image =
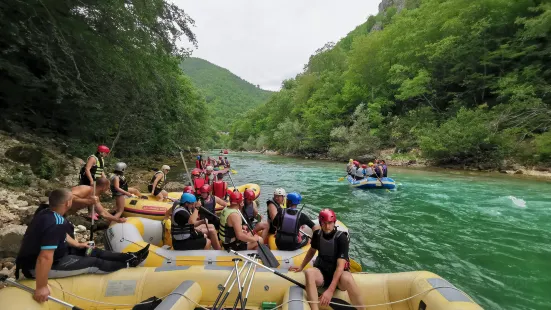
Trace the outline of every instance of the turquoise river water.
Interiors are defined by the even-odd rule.
[[[437,273],[467,293],[486,309],[551,309],[551,183],[515,178],[508,176],[442,171],[426,171],[391,167],[389,175],[400,184],[397,191],[374,190],[368,191],[349,188],[346,180],[339,182],[338,178],[344,175],[344,164],[324,161],[306,160],[285,157],[238,153],[228,155],[233,167],[238,173],[231,175],[236,184],[255,183],[261,185],[260,210],[265,215],[265,202],[277,187],[300,192],[306,205],[305,211],[313,217],[323,208],[332,208],[351,231],[351,257],[362,264],[364,271],[379,273],[425,270]]]

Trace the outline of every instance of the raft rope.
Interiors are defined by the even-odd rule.
[[[149,252],[152,253],[169,261],[180,261],[199,262],[199,261],[203,262],[206,260],[190,259],[175,259],[171,258],[150,250]],[[125,238],[124,235],[124,229],[122,229],[122,236],[119,242],[123,242],[126,241],[131,243],[143,249],[145,247],[140,244],[133,241]],[[307,252],[308,251],[302,251],[295,255],[277,260],[277,261],[282,262],[284,262],[290,260]],[[223,262],[227,262],[229,263],[233,261],[231,260],[212,260],[209,262],[217,262],[215,263]],[[125,225],[127,223],[121,223],[121,225]]]
[[[437,286],[403,299],[395,301],[369,305],[352,305],[333,302],[329,304],[336,305],[345,307],[356,308],[362,307],[369,308],[382,306],[395,304],[407,301],[416,297],[420,295],[428,293],[434,290],[441,289],[453,289],[462,293],[468,296],[465,292],[455,287],[443,286]],[[53,288],[58,290],[66,294],[82,300],[98,304],[113,306],[124,306],[129,307],[144,304],[148,304],[154,301],[146,301],[135,304],[120,304],[104,302],[88,299],[66,291],[58,287],[52,286]],[[172,292],[158,299],[164,300],[167,297],[173,295],[178,295],[183,297],[200,308],[204,310],[211,310],[211,309],[204,307],[188,297],[184,294]],[[298,301],[303,303],[314,304],[319,304],[319,301],[309,301],[301,299],[291,299],[279,305],[271,310],[275,310],[280,308],[289,303]]]

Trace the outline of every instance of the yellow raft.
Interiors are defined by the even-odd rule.
[[[143,266],[151,267],[162,266],[187,266],[198,265],[231,266],[233,256],[222,250],[200,250],[178,251],[171,249],[172,243],[170,231],[170,221],[163,222],[144,218],[132,217],[127,219],[127,223],[120,223],[112,225],[106,232],[104,242],[107,249],[116,252],[133,252],[145,247],[148,243],[151,244],[149,250],[150,252]],[[302,248],[294,251],[281,251],[276,249],[275,243],[275,239],[272,234],[269,239],[269,244],[272,251],[280,263],[280,268],[288,268],[293,265],[300,265],[310,246],[309,244]],[[338,221],[337,224],[339,230],[348,231],[347,227],[342,223]],[[306,233],[311,234],[311,230],[307,227],[303,229]],[[243,251],[243,253],[254,253],[257,251]],[[312,267],[310,263],[307,267]]]
[[[193,310],[202,307],[212,307],[219,293],[219,287],[225,283],[234,267],[212,266],[172,266],[131,268],[104,275],[84,275],[66,278],[49,280],[51,296],[84,309],[131,309],[135,305],[154,296],[164,299],[155,309],[174,310]],[[387,274],[353,274],[354,278],[362,294],[362,305],[384,305],[366,308],[378,310],[416,310],[421,309],[478,310],[482,309],[470,297],[436,274],[424,271]],[[251,283],[246,309],[260,309],[265,301],[281,305],[281,310],[310,310],[309,304],[305,302],[306,296],[303,290],[291,283],[262,268],[257,268]],[[31,310],[38,309],[65,310],[66,308],[52,301],[39,304],[33,300],[31,294],[15,287],[8,287],[0,290],[0,310],[22,309]],[[280,269],[280,272],[300,282],[305,284],[304,273],[295,273]],[[237,296],[237,290],[235,287],[222,306],[232,308]],[[334,296],[346,303],[350,303],[347,293],[336,289]],[[19,282],[35,289],[35,281],[25,280]],[[245,280],[247,272],[241,272],[240,280]],[[253,272],[251,271],[246,283],[250,282]],[[397,303],[390,303],[403,299],[407,300]],[[248,270],[248,264],[242,271]]]
[[[255,191],[255,201],[259,197],[261,192],[260,187],[258,184],[250,183],[239,186],[237,186],[237,190],[243,194],[245,190],[245,189],[249,189],[253,190],[254,193]],[[231,192],[234,190],[234,187],[230,187],[229,186],[228,191]]]

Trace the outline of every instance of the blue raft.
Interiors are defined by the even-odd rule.
[[[356,180],[348,174],[347,179],[350,185],[355,188],[364,189],[395,189],[396,185],[395,181],[391,178],[386,177],[380,178],[381,182],[376,178],[370,177],[359,180]]]

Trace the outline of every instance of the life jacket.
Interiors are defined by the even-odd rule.
[[[214,174],[211,173],[210,175],[206,173],[205,172],[204,181],[205,179],[205,184],[208,184],[212,186],[214,181]]]
[[[201,197],[200,200],[202,207],[208,210],[214,214],[215,214],[216,200],[214,196],[210,195],[209,194],[210,201],[207,202],[206,200]],[[201,219],[205,219],[205,218],[210,222],[208,223],[213,223],[213,224],[217,222],[217,218],[212,215],[201,209],[199,211],[199,215]]]
[[[338,255],[337,250],[337,241],[340,235],[344,233],[348,235],[346,232],[340,231],[337,230],[331,239],[327,240],[323,237],[323,233],[324,232],[320,231],[320,241],[318,249],[318,255],[314,263],[314,267],[318,268],[323,272],[331,274],[336,270],[337,264]]]
[[[267,200],[267,220],[269,224],[270,228],[270,230],[275,230],[278,228],[273,224],[273,220],[270,218],[269,209],[268,205],[271,203],[275,205],[277,210],[277,214],[275,218],[274,217],[274,221],[282,211],[283,209],[284,208],[272,199],[268,199],[270,200]]]
[[[238,210],[230,208],[225,208],[222,212],[221,216],[220,217],[220,228],[218,232],[219,241],[220,239],[224,245],[225,244],[235,243],[237,240],[235,233],[234,228],[229,226],[227,220],[230,215],[238,212]]]
[[[124,176],[125,175],[121,175],[113,174],[110,179],[110,188],[112,193],[119,192],[115,189],[114,185],[114,181],[117,176],[119,179],[119,188],[123,189],[124,191],[128,191],[128,184]]]
[[[224,166],[226,167],[230,167],[230,165],[229,160],[225,159],[224,162]]]
[[[83,167],[81,168],[80,173],[80,179],[82,179],[87,178],[86,173],[86,167],[87,163],[90,158],[91,157],[95,158],[96,162],[97,163],[93,165],[90,170],[90,173],[94,181],[98,178],[100,178],[104,170],[104,161],[102,157],[98,157],[94,155],[90,155],[87,159],[87,160]]]
[[[161,171],[157,171],[153,176],[150,182],[149,186],[152,187],[154,182],[156,178],[159,173],[163,174],[163,178],[157,183],[156,187],[157,189],[161,189],[164,187],[166,180],[166,175]]]
[[[248,223],[248,224],[252,226],[255,217],[254,214],[254,201],[252,201],[252,202],[248,204],[246,203],[244,204],[243,209],[243,214]]]
[[[279,228],[276,234],[276,243],[279,249],[283,249],[290,248],[300,243],[302,239],[299,234],[299,221],[301,213],[300,211],[296,209],[287,208],[281,210],[281,214],[277,214],[280,218]]]
[[[201,161],[197,160],[195,162],[196,168],[201,169],[202,168],[201,165]]]
[[[178,225],[175,220],[176,214],[180,212],[184,212],[191,216],[191,214],[187,208],[182,206],[178,206],[172,211],[171,226],[171,234],[172,240],[181,241],[189,239],[196,234],[193,224],[187,223],[184,225]]]
[[[364,178],[365,176],[366,170],[360,168],[356,170],[356,172],[355,176],[359,178]]]
[[[205,184],[205,179],[203,178],[195,178],[193,181],[193,185],[197,193],[199,193],[200,188]]]
[[[387,177],[387,167],[386,165],[382,165],[383,175],[383,177]]]
[[[213,195],[221,199],[224,199],[226,195],[227,189],[227,183],[223,181],[216,181],[214,182],[213,183]]]

